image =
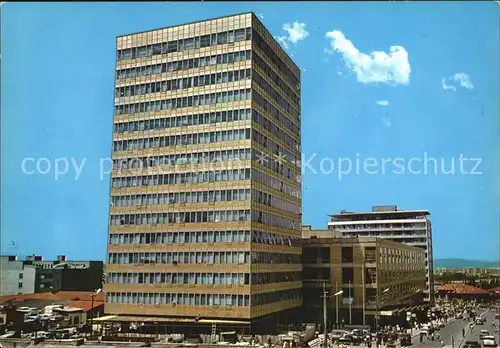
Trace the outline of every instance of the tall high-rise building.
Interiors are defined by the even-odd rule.
[[[105,312],[120,315],[162,316],[192,319],[223,318],[251,322],[301,307],[301,249],[298,242],[301,236],[300,107],[300,71],[254,14],[246,13],[117,37],[117,50],[113,144],[113,161]]]
[[[398,242],[407,244],[425,249],[426,281],[426,289],[423,288],[426,302],[434,303],[433,247],[432,246],[432,224],[429,218],[430,212],[426,210],[400,210],[395,206],[373,206],[371,212],[349,212],[343,211],[337,214],[331,215],[331,220],[328,224],[328,228],[336,234],[353,237],[376,237],[388,239]]]

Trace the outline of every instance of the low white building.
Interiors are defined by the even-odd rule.
[[[22,264],[24,263],[15,256],[0,256],[0,296],[24,294],[31,294],[35,292],[36,267]]]

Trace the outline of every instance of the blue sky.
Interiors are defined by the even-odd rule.
[[[305,160],[312,166],[304,166],[303,185],[303,222],[318,228],[326,227],[328,214],[341,210],[364,211],[378,204],[394,204],[403,209],[429,209],[432,213],[435,257],[459,257],[491,260],[499,258],[500,141],[499,84],[499,3],[476,2],[374,3],[339,2],[307,3],[159,3],[5,3],[1,9],[2,49],[1,162],[1,249],[2,253],[41,254],[49,258],[62,253],[73,259],[105,259],[110,177],[99,178],[99,160],[110,156],[114,90],[115,39],[119,35],[243,12],[253,11],[282,43],[302,70],[302,143]],[[47,174],[25,174],[20,166],[24,158],[50,159],[52,166]],[[55,158],[73,159],[77,165],[86,159],[78,178],[71,162],[67,174],[54,180]],[[429,164],[426,175],[422,161],[413,160],[410,174],[408,164],[413,157],[423,159],[424,155],[444,163],[447,172],[455,159],[455,174],[435,173],[433,163]],[[389,162],[383,174],[381,161],[397,157],[406,165],[404,174]],[[319,163],[323,158],[323,169],[329,171],[328,163],[342,163],[342,172],[320,173]],[[354,165],[357,157],[362,168],[346,174],[349,159]],[[476,160],[465,161],[460,171],[459,156],[483,159],[476,169]],[[363,169],[365,161],[373,164]]]

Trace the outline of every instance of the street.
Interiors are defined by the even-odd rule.
[[[467,337],[466,340],[469,341],[478,341],[480,344],[479,334],[481,330],[487,330],[491,335],[495,336],[498,345],[499,339],[498,324],[498,320],[496,320],[497,325],[495,329],[492,328],[492,322],[494,317],[494,313],[489,311],[482,316],[486,319],[486,323],[482,325],[475,325],[473,329]]]
[[[424,338],[422,343],[419,342],[419,337],[414,338],[412,342],[413,343],[412,347],[421,348],[419,347],[432,348],[437,348],[442,346],[440,341],[444,341],[444,348],[459,348],[464,340],[462,336],[462,329],[465,328],[467,334],[470,322],[457,319],[447,325],[439,330],[440,339],[436,341]],[[492,322],[494,317],[493,313],[488,311],[483,316],[486,320],[485,325],[474,325],[473,329],[466,336],[465,340],[477,341],[481,344],[479,337],[480,330],[486,329],[492,333]],[[497,341],[498,343],[498,333],[496,333]]]

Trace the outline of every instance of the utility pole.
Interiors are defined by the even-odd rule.
[[[454,335],[452,335],[451,338],[451,344],[452,348],[454,348]]]
[[[325,348],[328,348],[328,342],[327,323],[327,296],[326,285],[326,281],[324,281],[323,284],[323,316],[324,324],[323,322],[324,328],[324,344]]]
[[[352,300],[351,296],[352,296],[351,284],[352,284],[350,280],[349,282],[349,294],[348,298],[349,302],[349,325],[352,325]]]
[[[362,313],[363,319],[362,317],[363,323],[363,327],[367,326],[366,325],[366,299],[365,276],[365,266],[363,262],[362,269],[362,273],[361,277],[362,281],[362,292],[363,290],[362,297]]]
[[[336,327],[338,330],[339,326],[339,309],[338,294],[337,296],[338,290],[338,281],[336,281],[336,294],[335,298],[336,310]]]
[[[376,305],[375,322],[375,329],[378,334],[379,326],[379,289],[377,285],[376,294]]]

